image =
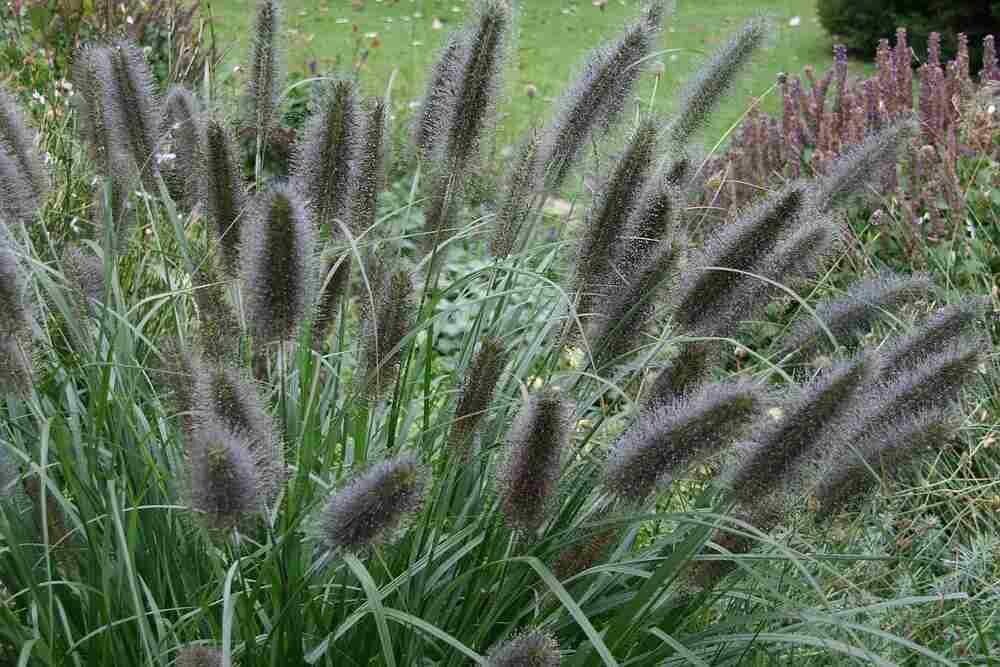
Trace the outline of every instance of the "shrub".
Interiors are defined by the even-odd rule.
[[[156,165],[167,124],[145,64],[134,45],[92,46],[80,54],[78,121],[87,149],[54,131],[55,186],[26,200],[0,227],[0,295],[10,320],[0,336],[0,379],[8,384],[0,422],[0,583],[0,645],[24,662],[99,664],[468,664],[502,665],[723,663],[820,656],[945,660],[912,632],[900,638],[871,609],[945,609],[977,592],[939,595],[921,580],[880,600],[845,604],[828,592],[850,562],[885,560],[863,552],[823,556],[797,542],[802,497],[814,499],[824,514],[866,509],[859,494],[883,480],[882,466],[912,463],[930,441],[955,438],[956,415],[982,361],[973,306],[943,311],[898,344],[871,345],[880,314],[930,290],[924,279],[863,281],[840,297],[805,306],[789,340],[807,357],[817,328],[835,331],[851,355],[823,373],[779,357],[783,337],[753,350],[738,340],[742,324],[803,283],[819,286],[841,234],[833,212],[902,139],[901,125],[888,124],[862,150],[832,159],[821,178],[795,180],[708,232],[676,215],[684,196],[677,161],[652,159],[662,133],[682,162],[689,129],[701,123],[768,29],[756,20],[740,28],[692,81],[675,122],[639,117],[626,149],[606,162],[578,244],[544,235],[543,201],[576,172],[590,142],[607,148],[664,18],[665,3],[654,2],[611,44],[593,51],[538,142],[510,166],[501,213],[469,214],[465,197],[490,126],[514,15],[502,0],[482,0],[443,53],[427,98],[443,106],[421,148],[406,204],[378,217],[383,121],[378,103],[354,104],[354,86],[335,76],[303,131],[283,127],[277,2],[261,0],[251,81],[240,123],[252,125],[252,170],[240,171],[228,124],[180,98],[181,113],[197,127],[187,157],[207,168],[194,196],[170,197],[172,174]],[[66,201],[87,201],[77,182],[94,182],[100,204],[82,210],[102,233],[84,241],[101,263],[75,249]],[[284,128],[299,144],[290,174],[263,151],[269,133]],[[0,175],[6,190],[25,185],[37,161],[15,149]],[[496,256],[455,277],[451,250],[490,246]],[[442,356],[434,341],[454,311],[463,311],[453,356]],[[754,355],[737,373],[729,373],[734,343]],[[644,375],[662,367],[651,396],[642,397]],[[474,301],[455,299],[472,285],[482,290]],[[664,365],[663,346],[686,348]],[[417,179],[430,174],[425,200]],[[96,303],[81,309],[77,291]]]
[[[1000,31],[1000,7],[978,0],[890,0],[874,3],[863,0],[817,0],[817,10],[822,26],[851,50],[874,57],[879,39],[890,37],[896,26],[907,26],[912,44],[921,53],[927,48],[931,33],[942,30],[949,36],[943,45],[947,53],[954,54],[958,49],[957,33],[966,33],[977,45],[986,34]]]

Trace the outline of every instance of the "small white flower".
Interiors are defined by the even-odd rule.
[[[992,104],[988,106],[987,111],[988,114],[991,115],[995,114],[996,110],[996,105]]]
[[[799,16],[794,16],[789,20],[788,25],[792,27],[798,27],[801,23],[801,17]]]
[[[132,25],[134,24],[134,20],[132,16],[127,16],[126,18],[126,22],[128,25]]]

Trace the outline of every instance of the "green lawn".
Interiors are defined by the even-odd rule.
[[[394,68],[398,70],[393,88],[396,113],[405,113],[408,104],[421,95],[425,72],[446,32],[461,23],[472,0],[288,0],[285,4],[289,70],[304,73],[312,62],[320,73],[355,66],[366,52],[361,76],[367,92],[382,94]],[[814,0],[761,0],[739,3],[728,0],[677,0],[676,12],[662,36],[666,71],[656,97],[656,109],[668,113],[671,94],[704,55],[746,18],[762,14],[772,18],[777,32],[769,49],[759,56],[748,76],[740,78],[729,105],[724,107],[706,133],[706,141],[713,141],[745,111],[747,100],[770,89],[779,71],[799,72],[808,63],[824,68],[829,65],[832,42],[817,21]],[[521,0],[516,52],[507,77],[508,104],[503,106],[502,141],[509,142],[532,121],[543,122],[550,101],[560,93],[587,49],[611,37],[636,13],[639,3],[633,1],[609,0],[602,10],[590,1]],[[212,4],[221,44],[228,49],[228,69],[245,59],[248,28],[252,18],[248,0],[214,0]],[[640,92],[647,102],[652,94],[654,76],[648,75]],[[536,86],[539,94],[532,100],[524,92],[528,85]],[[763,103],[772,110],[777,107],[777,96],[773,94]]]

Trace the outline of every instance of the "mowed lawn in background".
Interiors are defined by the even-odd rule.
[[[288,70],[321,74],[360,67],[362,87],[369,94],[383,94],[393,70],[397,70],[392,90],[393,108],[398,120],[421,95],[426,74],[447,32],[463,22],[474,0],[284,0]],[[735,90],[703,135],[709,147],[745,112],[749,100],[771,89],[779,72],[799,73],[809,63],[821,70],[830,66],[833,42],[818,23],[814,0],[755,0],[747,3],[728,0],[677,0],[675,11],[662,36],[664,74],[656,90],[655,109],[668,114],[673,95],[702,57],[749,17],[761,15],[772,18],[777,33],[768,48],[755,61],[748,75],[739,79]],[[507,101],[502,106],[500,142],[508,145],[533,123],[544,123],[551,102],[574,76],[583,52],[615,35],[642,5],[634,0],[597,0],[520,0],[516,55],[511,61],[506,82]],[[245,61],[255,0],[211,0],[219,46],[226,52],[226,73]],[[636,102],[647,108],[653,92],[654,76],[647,74]],[[773,90],[762,102],[764,109],[777,110],[780,96]],[[532,85],[537,92],[533,98],[526,92]]]

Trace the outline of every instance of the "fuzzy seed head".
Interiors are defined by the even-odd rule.
[[[347,79],[337,79],[328,84],[302,133],[293,157],[292,180],[307,202],[317,227],[326,227],[333,236],[341,233],[340,225],[350,223],[348,206],[351,200],[352,174],[362,146],[362,139],[371,140],[372,136],[362,137],[361,117],[355,84]],[[381,159],[368,153],[369,170],[374,157],[375,174]],[[381,130],[368,126],[368,130]],[[374,197],[374,190],[368,194]]]
[[[296,192],[286,185],[280,185],[259,196],[243,229],[241,253],[243,286],[247,316],[253,336],[261,342],[293,339],[300,325],[308,317],[313,295],[315,240],[315,231],[303,205]]]
[[[597,48],[588,55],[577,79],[558,102],[554,118],[543,134],[538,163],[548,187],[554,189],[561,185],[591,136],[600,131],[606,131],[617,121],[637,82],[655,45],[657,36],[666,11],[666,3],[655,0],[646,9],[642,17],[626,29],[616,41]]]
[[[105,293],[105,272],[103,261],[93,253],[76,244],[66,246],[62,255],[62,269],[67,281],[67,286],[73,290],[81,300],[80,306],[83,312],[94,314],[98,305],[103,304]]]
[[[375,99],[369,102],[370,109],[365,116],[365,126],[357,157],[357,164],[352,186],[350,229],[352,234],[356,237],[375,227],[378,196],[384,185],[384,171],[386,159],[386,108],[383,101]]]
[[[35,219],[39,208],[39,201],[32,188],[15,155],[11,154],[11,148],[0,142],[0,224],[7,224],[28,225]]]
[[[165,140],[160,150],[174,154],[167,173],[167,183],[174,198],[183,203],[189,204],[198,200],[198,190],[201,184],[197,176],[201,168],[201,150],[202,146],[201,113],[198,102],[193,93],[183,86],[174,86],[169,89],[164,104],[165,110],[163,127],[161,133]]]
[[[118,116],[121,110],[115,100],[113,88],[114,74],[110,50],[103,46],[86,45],[76,51],[73,66],[73,82],[81,132],[90,147],[91,155],[104,175],[110,175],[110,152],[115,145],[124,153],[123,145],[127,143],[127,138],[117,135],[122,123]]]
[[[368,392],[371,397],[380,397],[392,388],[397,376],[402,355],[402,344],[406,334],[412,329],[415,307],[412,300],[413,292],[412,281],[407,271],[397,270],[378,280],[374,311],[364,324],[365,358]]]
[[[462,179],[452,174],[440,172],[428,176],[426,200],[424,207],[424,228],[421,240],[425,252],[430,253],[438,248],[439,255],[444,250],[439,248],[457,232],[454,224],[462,193]]]
[[[953,405],[959,400],[961,389],[975,377],[982,359],[980,349],[983,344],[976,340],[962,339],[949,347],[926,358],[889,379],[883,376],[869,388],[859,400],[859,410],[853,414],[849,428],[859,439],[880,428],[887,428],[908,416],[930,409]]]
[[[222,651],[216,648],[197,645],[183,647],[178,653],[177,658],[175,663],[176,667],[222,667],[222,662],[223,658]]]
[[[906,419],[900,423],[886,424],[875,431],[865,440],[852,442],[850,447],[842,446],[835,455],[826,462],[826,468],[811,493],[818,503],[817,519],[823,519],[839,511],[856,499],[862,496],[879,482],[879,477],[872,476],[872,470],[876,473],[897,470],[909,460],[924,451],[937,450],[953,436],[955,428],[955,419],[948,411],[931,410]]]
[[[283,455],[275,426],[255,386],[232,368],[201,360],[189,360],[181,370],[181,379],[187,377],[189,368],[192,382],[184,391],[189,392],[190,407],[196,412],[196,421],[239,435],[254,455],[256,460],[271,470],[280,470],[283,466]]]
[[[682,342],[679,350],[667,363],[656,377],[647,395],[646,402],[648,407],[653,408],[668,405],[695,391],[709,378],[711,370],[711,342],[698,341]]]
[[[279,119],[278,110],[284,75],[279,43],[281,31],[281,15],[279,2],[275,0],[258,0],[256,16],[254,22],[247,88],[245,95],[245,123],[256,129],[260,140],[264,137]]]
[[[731,473],[730,482],[736,499],[748,505],[760,500],[779,487],[789,487],[794,481],[793,474],[802,468],[809,457],[818,454],[816,450],[822,436],[838,418],[850,408],[872,376],[874,365],[870,358],[864,356],[834,366],[814,379],[780,405],[782,415],[778,421],[768,416],[759,420],[748,444],[743,447],[743,452]]]
[[[556,489],[563,455],[571,440],[570,417],[573,406],[555,390],[550,388],[532,395],[517,416],[507,436],[508,447],[507,457],[498,479],[502,510],[511,529],[530,534],[539,528],[545,519]]]
[[[829,341],[821,323],[840,341],[866,328],[884,312],[926,295],[932,290],[933,284],[929,276],[919,274],[904,277],[891,274],[884,274],[874,278],[860,281],[853,285],[842,298],[825,300],[815,308],[815,317],[801,320],[783,341],[783,356],[798,350],[810,353]]]
[[[240,328],[234,309],[227,299],[225,282],[217,270],[214,256],[207,254],[201,259],[194,276],[195,287],[193,294],[198,310],[199,327],[198,332],[199,341],[206,357],[215,361],[235,359],[238,355]]]
[[[493,115],[498,94],[502,86],[501,77],[511,21],[510,8],[506,0],[477,0],[475,23],[465,29],[468,35],[458,67],[458,78],[453,84],[455,91],[453,108],[446,110],[449,114],[446,149],[447,159],[452,168],[457,170],[465,168],[478,150],[481,134]]]
[[[679,244],[665,240],[652,250],[647,258],[626,277],[628,282],[615,284],[606,297],[595,305],[596,315],[588,324],[587,335],[594,356],[602,360],[617,359],[639,347],[639,339],[654,313],[654,308],[663,290],[669,286],[675,274],[680,250]]]
[[[188,450],[191,497],[192,507],[202,514],[207,526],[214,529],[229,529],[264,509],[265,501],[263,471],[259,469],[253,453],[247,441],[209,419],[203,421],[189,436]]]
[[[801,183],[793,183],[753,207],[725,226],[717,236],[707,242],[704,249],[693,257],[680,281],[674,301],[674,320],[681,330],[690,333],[698,332],[709,335],[728,332],[738,314],[726,307],[726,299],[738,285],[751,278],[731,270],[758,273],[764,268],[763,264],[783,235],[799,221],[807,196],[807,187]]]
[[[452,425],[448,438],[449,445],[464,458],[469,444],[479,424],[486,415],[508,357],[500,338],[488,337],[483,339],[480,349],[469,364],[461,387]]]
[[[638,266],[664,241],[668,241],[678,226],[683,204],[681,196],[670,179],[665,174],[661,173],[648,179],[629,219],[615,255],[618,263],[625,266]]]
[[[50,187],[50,178],[39,154],[37,133],[29,126],[14,98],[4,88],[0,87],[0,161],[0,195],[3,199],[2,209],[6,217],[16,222],[29,222],[45,197]]]
[[[723,314],[722,321],[734,324],[739,320],[747,321],[757,318],[774,299],[785,296],[785,289],[795,289],[807,280],[817,277],[832,257],[841,240],[840,230],[831,220],[821,218],[804,222],[786,239],[780,242],[768,256],[762,259],[753,276],[745,276],[734,284],[731,290],[716,306],[718,312]]]
[[[898,152],[901,147],[915,132],[915,122],[907,117],[893,123],[868,137],[862,142],[844,153],[830,165],[825,176],[819,180],[818,187],[812,198],[814,206],[822,211],[828,210],[871,183],[878,182],[877,176],[884,168],[896,169]]]
[[[0,325],[0,336],[24,335],[30,333],[32,314],[31,304],[28,298],[28,287],[26,277],[16,251],[15,243],[5,228],[0,227],[0,312],[4,313]]]
[[[561,662],[558,644],[554,637],[540,630],[531,630],[524,632],[496,645],[491,649],[486,657],[486,667],[558,667]]]
[[[324,544],[331,550],[345,550],[356,553],[362,552],[373,546],[389,541],[407,517],[417,512],[422,504],[425,491],[425,471],[414,455],[403,455],[397,458],[379,463],[354,478],[330,497],[323,510],[320,521]]]
[[[241,231],[246,205],[246,195],[237,151],[232,138],[222,123],[213,119],[206,124],[204,142],[203,169],[201,173],[203,206],[213,234],[220,246],[224,268],[230,273],[235,271],[239,260]]]
[[[593,312],[597,304],[619,280],[613,271],[613,259],[617,246],[624,235],[629,216],[636,208],[656,150],[657,126],[655,122],[646,120],[637,128],[624,154],[615,167],[595,200],[587,220],[577,253],[574,282],[577,302],[576,309],[585,316]]]
[[[413,143],[416,148],[418,156],[425,160],[440,160],[444,154],[445,122],[449,115],[448,110],[454,107],[457,92],[455,84],[460,74],[461,65],[466,58],[468,35],[463,31],[456,31],[449,35],[430,73],[426,91],[413,125]]]
[[[502,201],[496,215],[494,234],[491,240],[489,249],[492,256],[497,259],[504,259],[514,251],[519,234],[530,213],[534,193],[538,186],[536,179],[537,169],[538,135],[533,131],[521,148],[518,160],[514,164],[507,177]]]
[[[677,112],[669,131],[671,140],[678,145],[684,145],[696,131],[702,128],[754,54],[766,41],[771,31],[767,22],[761,19],[751,19],[744,24],[699,70],[681,94]]]
[[[112,90],[121,111],[117,116],[123,125],[115,134],[116,137],[127,138],[131,154],[147,183],[155,183],[157,163],[154,157],[157,150],[162,122],[160,115],[160,105],[156,92],[156,85],[141,48],[127,40],[119,40],[110,47],[114,78]]]
[[[34,385],[34,362],[32,356],[31,341],[25,337],[6,334],[0,334],[0,392],[12,394],[23,397],[30,393]]]
[[[745,382],[711,383],[690,396],[646,410],[615,443],[605,469],[604,484],[617,496],[633,502],[643,501],[653,493],[658,485],[669,483],[691,465],[718,452],[744,431],[750,419],[758,413],[762,399],[762,390],[757,385]]]
[[[988,299],[968,298],[960,302],[943,307],[937,310],[909,335],[892,344],[881,353],[880,375],[887,378],[894,377],[908,369],[916,366],[939,351],[954,345],[963,335],[967,334],[983,316],[989,306]]]

